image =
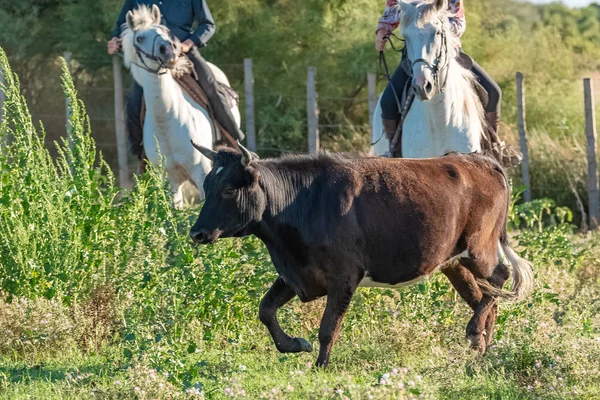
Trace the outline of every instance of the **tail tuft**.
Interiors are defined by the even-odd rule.
[[[532,265],[530,262],[520,257],[510,246],[507,241],[503,240],[499,247],[506,256],[513,270],[513,278],[512,287],[510,291],[492,286],[487,280],[477,279],[477,283],[482,291],[489,296],[498,297],[511,301],[521,301],[526,299],[532,291],[534,287],[534,275]]]

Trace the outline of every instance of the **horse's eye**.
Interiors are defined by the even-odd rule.
[[[143,37],[139,36],[136,38],[136,40],[138,43],[142,43],[143,41]]]

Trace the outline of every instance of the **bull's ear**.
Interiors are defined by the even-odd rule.
[[[260,173],[256,168],[252,166],[247,166],[249,167],[244,168],[244,184],[250,188],[251,189],[255,189],[258,185],[260,174]]]
[[[153,23],[157,25],[161,24],[161,13],[159,7],[155,4],[153,4],[151,12],[153,21]]]

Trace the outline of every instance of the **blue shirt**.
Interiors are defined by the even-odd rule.
[[[161,11],[162,19],[162,24],[168,27],[173,34],[182,42],[188,39],[192,40],[196,46],[201,47],[205,46],[214,33],[215,29],[214,21],[206,2],[206,0],[126,0],[117,20],[116,27],[112,34],[113,37],[119,37],[121,33],[121,27],[126,21],[127,12],[136,8],[140,5],[146,5],[150,7],[157,5]],[[197,23],[196,29],[193,28],[195,22]]]

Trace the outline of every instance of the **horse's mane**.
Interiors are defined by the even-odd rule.
[[[161,28],[166,30],[167,28],[162,25],[153,23],[154,21],[151,8],[145,5],[142,5],[131,12],[132,14],[131,22],[134,27],[130,27],[128,23],[124,23],[121,27],[121,39],[124,58],[124,64],[126,68],[131,69],[131,65],[137,65],[142,64],[134,47],[134,36],[135,32],[148,30],[156,28]],[[193,66],[190,60],[183,55],[178,57],[175,66],[169,70],[172,76],[176,78],[191,72]],[[173,40],[179,48],[179,40],[173,36]],[[133,69],[132,73],[136,79],[136,72],[139,72],[139,69]]]
[[[454,91],[450,93],[455,101],[452,113],[453,123],[458,124],[465,117],[470,120],[473,118],[479,119],[484,127],[483,108],[477,94],[473,88],[473,83],[476,79],[473,73],[469,70],[462,67],[456,60],[461,47],[460,40],[452,31],[450,24],[446,21],[454,15],[448,9],[447,4],[439,10],[437,4],[436,0],[424,2],[409,2],[401,0],[396,7],[399,7],[401,11],[401,17],[400,24],[402,28],[412,25],[422,28],[429,24],[434,24],[438,21],[442,20],[445,33],[449,59],[449,69],[448,80],[454,80]],[[463,86],[459,83],[461,79],[468,83],[467,90],[460,90]]]
[[[449,50],[453,52],[457,51],[460,46],[460,40],[452,32],[448,23],[447,22],[453,15],[446,6],[439,10],[437,8],[436,0],[429,2],[410,2],[400,1],[397,6],[401,8],[401,18],[400,23],[402,27],[413,25],[422,28],[428,24],[434,24],[435,22],[440,20],[444,22],[443,26],[446,31],[446,38]]]

